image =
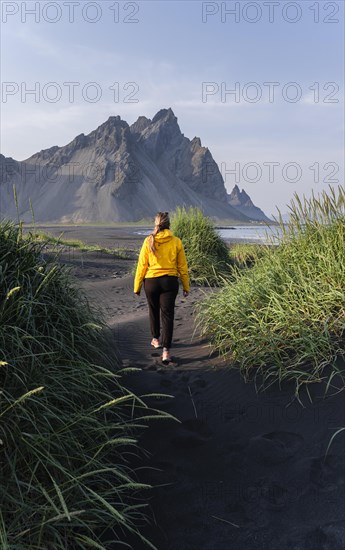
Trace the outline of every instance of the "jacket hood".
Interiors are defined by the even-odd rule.
[[[167,242],[172,239],[173,235],[173,234],[170,229],[165,229],[161,231],[155,236],[155,240],[160,243]]]

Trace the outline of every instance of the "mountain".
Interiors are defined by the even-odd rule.
[[[200,207],[208,215],[218,219],[237,221],[246,223],[250,221],[247,214],[229,203],[222,175],[208,148],[202,146],[200,138],[189,139],[182,134],[172,109],[162,109],[151,120],[142,115],[130,126],[118,116],[112,116],[88,135],[80,134],[64,147],[54,146],[39,152],[20,162],[0,155],[0,217],[17,218],[13,195],[13,185],[16,189],[20,220],[32,221],[30,202],[32,203],[36,221],[43,222],[97,222],[134,221],[153,216],[158,211],[173,210],[180,205]]]
[[[250,197],[244,190],[240,191],[239,187],[236,184],[231,193],[227,195],[227,200],[230,205],[248,217],[253,220],[259,221],[263,221],[267,222],[271,221],[264,213],[261,209],[254,205]]]

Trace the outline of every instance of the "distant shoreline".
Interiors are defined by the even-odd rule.
[[[68,222],[64,223],[60,222],[24,222],[22,227],[35,227],[39,228],[58,227],[72,227],[76,228],[81,227],[89,227],[118,228],[135,227],[144,228],[153,226],[153,219],[151,220],[143,220],[136,222],[82,222],[78,223]],[[215,229],[235,229],[239,227],[254,227],[258,226],[263,227],[277,226],[279,224],[273,221],[270,223],[266,222],[254,221],[250,223],[233,222],[229,221],[228,225],[225,221],[220,224],[215,224]]]
[[[139,249],[145,237],[149,234],[152,229],[152,224],[139,225],[135,224],[103,225],[62,225],[46,224],[42,225],[24,224],[23,227],[25,233],[35,230],[51,234],[55,237],[60,237],[65,240],[79,240],[88,245],[96,245],[108,248],[127,248],[131,250],[135,248]],[[244,244],[253,244],[262,245],[266,243],[266,240],[257,236],[254,232],[262,233],[266,227],[262,225],[223,226],[216,226],[217,230],[227,233],[229,229],[229,234],[221,235],[224,241],[229,245]]]

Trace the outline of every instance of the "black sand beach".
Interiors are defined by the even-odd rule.
[[[169,420],[152,422],[141,438],[141,444],[150,454],[141,463],[140,480],[154,485],[150,502],[151,525],[144,530],[145,535],[161,550],[341,550],[345,549],[344,432],[338,435],[325,458],[327,446],[333,433],[345,424],[344,391],[334,395],[336,389],[330,389],[328,398],[323,398],[324,388],[312,387],[313,403],[302,393],[303,406],[294,399],[292,386],[274,387],[264,393],[257,394],[253,383],[245,383],[237,371],[227,369],[226,363],[211,353],[206,341],[201,340],[194,326],[193,305],[202,298],[203,290],[194,286],[189,297],[184,299],[180,290],[176,305],[173,357],[174,366],[162,367],[158,351],[150,347],[150,336],[145,296],[136,297],[133,293],[133,277],[129,274],[133,264],[132,260],[114,260],[108,254],[75,252],[68,255],[65,261],[73,266],[74,274],[92,302],[102,307],[117,344],[124,365],[138,367],[142,370],[127,376],[126,385],[141,395],[154,392],[166,393],[174,397],[151,402],[175,416],[179,422]],[[64,231],[64,238],[80,238],[86,242],[115,247],[120,246],[139,248],[143,237],[119,228],[115,241],[105,228],[82,227]],[[62,234],[62,228],[54,228],[54,234]]]

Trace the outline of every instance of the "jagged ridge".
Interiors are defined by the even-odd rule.
[[[173,111],[169,108],[160,110],[151,120],[143,116],[130,126],[118,116],[112,116],[88,135],[80,134],[64,147],[54,146],[39,152],[20,162],[0,156],[1,183],[0,188],[0,217],[16,218],[16,210],[13,199],[13,185],[16,186],[20,217],[25,221],[31,221],[30,199],[33,205],[36,220],[47,222],[97,222],[134,221],[153,216],[157,210],[174,210],[178,205],[199,206],[208,215],[218,219],[248,222],[247,214],[229,203],[222,175],[208,148],[202,146],[200,138],[196,137],[190,140],[182,134]]]
[[[248,194],[244,190],[243,188],[241,192],[239,188],[236,184],[231,192],[231,193],[227,195],[227,200],[229,204],[253,220],[260,221],[264,221],[268,222],[271,221],[264,213],[261,209],[255,206]]]

